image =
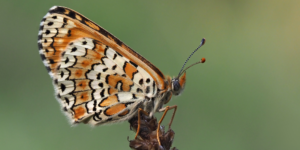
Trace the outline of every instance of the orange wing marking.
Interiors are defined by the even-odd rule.
[[[127,107],[126,106],[126,105],[121,103],[119,104],[117,104],[109,108],[104,112],[106,114],[104,115],[111,116],[120,112]]]
[[[78,107],[74,108],[74,114],[75,112],[74,117],[75,121],[76,121],[82,118],[82,116],[83,118],[86,112],[86,109],[82,106],[76,106]]]
[[[92,100],[92,98],[91,91],[83,91],[85,92],[81,92],[73,93],[73,94],[76,98],[75,104],[73,105],[78,105],[84,103],[84,102],[88,102],[88,101]]]
[[[124,66],[124,70],[126,74],[131,78],[129,79],[133,79],[134,74],[137,72],[137,69],[132,65],[127,62],[125,62]]]
[[[89,85],[90,80],[75,80],[75,86],[76,84],[75,89],[75,91],[73,92],[84,91],[92,89],[90,88]]]

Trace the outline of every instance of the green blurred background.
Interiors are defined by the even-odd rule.
[[[40,1],[36,0],[20,1],[0,0],[1,36],[0,49],[1,84],[0,95],[1,100],[0,111],[1,120],[0,129],[0,150],[72,150],[129,149],[127,138],[134,139],[134,132],[130,131],[128,122],[111,125],[101,126],[93,128],[87,125],[79,125],[75,127],[71,127],[54,97],[54,92],[51,80],[38,54],[37,41],[37,36],[41,19],[53,5],[65,6],[78,11],[109,31],[157,66],[164,74],[177,75],[185,60],[198,45],[204,36],[207,40],[206,44],[192,57],[189,64],[196,62],[203,57],[207,58],[207,63],[198,65],[187,71],[187,84],[184,92],[180,97],[176,97],[167,105],[178,105],[178,109],[172,128],[176,134],[173,145],[182,150],[192,150],[196,149],[211,150],[300,150],[300,144],[300,40],[300,0],[255,0],[251,1],[223,0],[202,1],[154,0],[149,1],[143,0],[94,0],[72,1],[62,0]],[[171,112],[163,123],[167,126]],[[162,115],[156,114],[157,118]]]

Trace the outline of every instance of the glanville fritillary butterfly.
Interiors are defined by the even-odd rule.
[[[173,78],[164,75],[158,68],[107,31],[82,15],[75,11],[65,7],[57,6],[53,6],[41,21],[38,37],[38,44],[39,52],[45,66],[53,80],[56,96],[64,111],[73,124],[82,122],[93,125],[98,125],[123,121],[128,120],[133,117],[142,113],[152,116],[156,112],[165,112],[159,122],[159,126],[168,110],[174,109],[173,115],[168,127],[170,127],[176,111],[177,106],[162,106],[170,101],[173,95],[178,95],[183,91],[186,80],[186,69],[196,64],[205,62],[204,58],[183,70],[186,63],[193,54],[205,43],[205,39],[202,39],[201,43],[197,49],[189,56],[178,75]],[[138,127],[136,137],[139,131],[139,125]],[[157,133],[160,131],[158,127]],[[160,143],[158,136],[157,139]]]

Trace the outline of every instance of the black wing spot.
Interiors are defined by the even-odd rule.
[[[114,61],[117,56],[117,54],[114,54],[113,59]]]
[[[68,30],[68,35],[66,36],[70,37],[71,35],[71,30]],[[71,43],[70,44],[71,46]],[[73,44],[73,43],[72,42],[72,44]]]
[[[64,72],[62,70],[61,73],[61,79],[64,75]]]
[[[97,78],[99,81],[101,77],[101,73],[97,74]]]
[[[66,88],[67,87],[63,84],[61,84],[60,87],[62,92],[64,92],[64,91]]]
[[[51,26],[55,23],[51,22],[47,22],[49,23],[46,25]]]
[[[73,47],[71,50],[71,52],[75,52],[77,49],[77,47]]]
[[[137,89],[137,93],[141,93],[140,92],[142,93],[143,92],[142,89],[138,88]]]
[[[112,68],[112,70],[115,70],[117,66],[118,65],[114,65]]]
[[[69,62],[69,58],[67,57],[65,61],[65,65],[66,64]]]
[[[146,81],[148,84],[150,81],[150,79],[148,77]]]
[[[56,63],[55,62],[53,59],[49,59],[49,63],[52,64]]]
[[[144,84],[143,83],[143,79],[140,79],[139,82],[140,85]]]
[[[68,15],[70,15],[68,16],[74,19],[75,19],[75,13],[72,11],[70,11]]]
[[[83,41],[82,44],[85,45],[88,43],[85,41]]]
[[[57,19],[57,16],[54,16],[51,18],[56,19]]]
[[[50,30],[46,30],[45,34],[47,35],[50,34]]]
[[[107,68],[105,68],[104,67],[103,72],[105,72],[109,69]]]
[[[104,89],[100,92],[100,96],[103,97],[104,97],[104,95],[105,89]]]
[[[99,87],[103,88],[103,83],[102,82],[98,84],[99,86]]]

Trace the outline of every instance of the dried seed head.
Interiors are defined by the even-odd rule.
[[[141,119],[140,130],[138,135],[136,139],[130,141],[130,147],[134,150],[170,150],[175,135],[174,131],[170,129],[166,132],[165,131],[164,126],[160,126],[159,139],[160,137],[161,145],[158,144],[156,130],[158,125],[157,120],[155,117],[150,118],[150,117],[143,114],[141,114]],[[136,132],[138,125],[138,117],[133,117],[133,118],[129,120],[131,130],[135,131]],[[177,150],[174,146],[171,150]]]

